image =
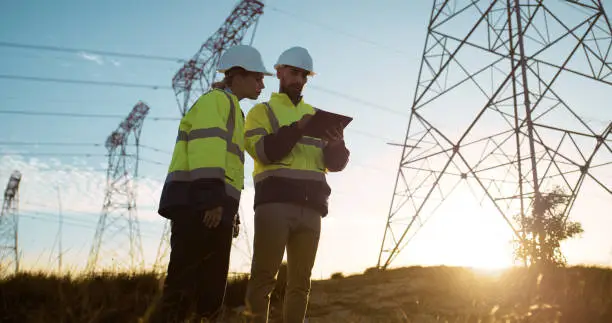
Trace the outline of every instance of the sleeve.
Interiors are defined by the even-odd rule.
[[[226,137],[228,131],[226,125],[229,114],[229,104],[224,96],[222,101],[217,95],[207,95],[200,98],[190,111],[191,128],[187,135],[187,151],[188,167],[191,178],[191,198],[192,204],[197,211],[204,211],[221,206],[226,198],[225,183],[225,171],[227,146]]]
[[[276,133],[273,133],[267,114],[266,107],[262,104],[258,104],[250,110],[246,117],[245,128],[245,148],[252,158],[263,164],[269,164],[280,160],[289,154],[302,135],[295,122],[287,126],[280,127]]]
[[[331,172],[338,172],[343,170],[346,166],[349,160],[350,152],[345,145],[345,143],[342,139],[342,141],[336,144],[326,146],[323,150],[325,167]]]

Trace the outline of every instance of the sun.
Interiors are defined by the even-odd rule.
[[[497,209],[492,205],[483,202],[481,206],[469,192],[457,192],[455,196],[449,198],[425,224],[402,253],[402,257],[414,264],[458,266],[489,270],[510,268],[515,265],[513,257],[512,241],[514,233]]]

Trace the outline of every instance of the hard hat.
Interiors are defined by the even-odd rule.
[[[221,56],[217,71],[221,73],[224,73],[233,67],[240,67],[248,71],[262,73],[269,76],[274,75],[265,69],[261,55],[258,50],[251,46],[245,45],[237,45],[230,48]]]
[[[288,49],[283,52],[279,57],[277,62],[274,66],[275,70],[284,65],[292,66],[308,71],[311,76],[316,74],[313,71],[313,62],[312,58],[308,52],[306,48],[296,46]]]

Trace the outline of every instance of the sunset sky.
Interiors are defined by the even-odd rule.
[[[150,1],[146,4],[113,0],[96,3],[59,0],[52,6],[43,1],[0,3],[0,75],[129,83],[162,86],[155,89],[40,82],[0,78],[0,186],[3,190],[12,170],[19,169],[23,175],[20,191],[19,241],[24,268],[56,269],[59,200],[64,214],[63,247],[65,268],[80,269],[85,265],[104,198],[106,154],[103,143],[122,118],[47,116],[5,113],[1,111],[41,111],[125,116],[140,99],[152,108],[143,126],[138,203],[143,243],[147,264],[153,263],[165,221],[155,212],[175,139],[178,121],[154,119],[180,116],[171,82],[181,64],[177,62],[128,58],[82,52],[72,53],[14,48],[6,44],[26,44],[189,59],[221,24],[238,1],[191,0],[182,2]],[[329,214],[323,221],[322,235],[313,278],[326,277],[335,272],[359,272],[376,265],[402,150],[387,143],[403,143],[415,90],[431,7],[430,1],[349,1],[275,1],[267,1],[252,44],[262,52],[265,65],[271,69],[281,51],[296,45],[306,47],[313,57],[316,75],[304,88],[305,101],[315,106],[355,117],[345,136],[352,157],[346,171],[328,176],[332,191]],[[462,184],[425,225],[392,266],[441,264],[493,268],[512,266],[511,230],[490,203],[480,203],[483,193]],[[570,264],[612,265],[611,216],[612,196],[591,181],[586,181],[572,213],[574,219],[582,222],[586,233],[563,246]],[[610,86],[602,87],[590,82],[568,80],[561,92],[589,124],[600,131],[612,120]],[[232,271],[249,271],[253,211],[252,160],[247,159],[245,188],[241,208],[247,235],[238,240],[232,254]],[[468,94],[459,101],[447,102],[439,112],[441,128],[462,125],[473,116],[457,107],[483,104]],[[265,78],[266,88],[258,100],[240,102],[245,112],[279,88],[276,77]],[[599,179],[610,187],[612,172],[598,172]],[[492,124],[483,124],[479,132],[496,132]],[[467,57],[468,65],[478,63],[479,57]],[[612,151],[600,158],[611,162]],[[66,143],[70,145],[48,145],[44,143]],[[608,13],[612,11],[611,3],[606,3]],[[564,3],[559,10],[569,10]]]

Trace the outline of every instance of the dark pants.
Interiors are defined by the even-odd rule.
[[[171,253],[164,286],[163,295],[151,322],[181,322],[188,318],[215,318],[221,313],[227,280],[232,239],[232,226],[223,221],[217,228],[207,228],[202,222],[202,216],[190,216],[184,215],[172,221],[171,236]]]

